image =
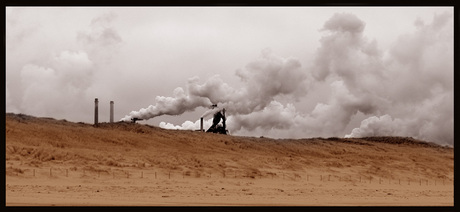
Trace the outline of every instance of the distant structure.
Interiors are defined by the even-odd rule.
[[[114,101],[110,101],[110,123],[113,123],[114,116],[113,118],[114,114]]]
[[[94,121],[94,125],[97,126],[98,124],[98,98],[95,98],[95,106]]]
[[[132,123],[136,123],[136,121],[141,121],[144,119],[136,118],[131,118]]]
[[[226,128],[226,123],[225,108],[221,109],[223,110],[216,112],[214,115],[213,122],[212,126],[205,132],[209,132],[223,134],[227,134],[228,132],[228,130]],[[218,106],[216,105],[212,105],[213,108]],[[222,125],[219,124],[219,123],[222,119]]]
[[[200,131],[204,132],[203,125],[203,117],[201,117],[200,120]]]

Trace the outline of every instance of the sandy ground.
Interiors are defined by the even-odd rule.
[[[102,123],[96,127],[89,124],[71,122],[49,118],[38,118],[19,114],[6,114],[5,196],[6,206],[297,206],[454,206],[454,157],[453,148],[436,145],[405,137],[336,138],[278,139],[232,136],[200,132],[171,130],[131,123]]]
[[[33,167],[23,173],[16,176],[6,176],[6,206],[453,206],[454,200],[452,181],[412,181],[397,179],[366,179],[355,176],[340,176],[319,175],[315,173],[305,174],[296,176],[292,173],[280,174],[274,177],[266,176],[251,178],[240,176],[235,177],[233,173],[229,173],[225,176],[216,173],[198,178],[190,176],[186,176],[182,173],[162,173],[151,170],[125,169],[129,176],[116,171],[116,174],[73,171],[67,169],[51,170],[51,177],[48,169],[36,169],[33,177]]]

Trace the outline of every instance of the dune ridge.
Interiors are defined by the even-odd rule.
[[[173,172],[194,177],[215,175],[223,176],[238,172],[240,178],[257,179],[281,178],[280,173],[292,173],[294,177],[305,178],[306,174],[323,177],[330,175],[341,178],[348,176],[379,179],[402,179],[417,182],[423,180],[453,181],[453,148],[426,142],[407,137],[326,138],[280,139],[235,136],[207,133],[196,131],[170,130],[152,126],[125,122],[109,123],[101,123],[96,127],[90,124],[72,122],[50,118],[42,118],[19,114],[6,113],[6,176],[14,177],[29,170],[51,167],[59,168],[62,176],[65,170],[83,170],[107,174],[123,168],[146,172],[153,170],[164,173]]]

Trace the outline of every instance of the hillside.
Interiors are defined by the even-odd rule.
[[[390,179],[440,179],[453,180],[453,148],[438,145],[404,137],[335,138],[279,139],[244,137],[206,133],[195,131],[168,130],[156,127],[124,122],[112,123],[101,123],[98,127],[88,124],[71,122],[49,118],[39,118],[21,114],[6,113],[6,175],[14,175],[17,169],[9,168],[8,164],[20,164],[24,167],[44,167],[55,166],[102,171],[126,167],[142,170],[157,170],[181,172],[191,176],[228,173],[237,170],[242,176],[251,178],[276,175],[281,172],[368,176]]]

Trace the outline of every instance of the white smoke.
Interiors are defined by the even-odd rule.
[[[30,18],[30,14],[23,17],[10,17],[8,36],[8,62],[7,71],[10,76],[9,80],[15,83],[14,95],[9,96],[7,105],[10,111],[40,116],[71,119],[80,121],[84,121],[84,117],[92,110],[88,106],[88,102],[92,101],[94,97],[101,95],[93,93],[96,87],[102,84],[99,80],[106,70],[114,72],[108,68],[109,59],[122,41],[116,30],[111,25],[114,16],[109,14],[110,18],[106,15],[94,18],[90,25],[89,30],[78,32],[76,37],[73,30],[68,37],[64,32],[66,30],[56,32],[55,24],[42,24],[47,21],[45,16]],[[17,36],[25,33],[21,28],[30,22],[39,26],[27,31],[27,36]],[[38,14],[42,10],[37,10]]]
[[[114,52],[116,52],[120,47],[120,45],[123,41],[117,30],[112,26],[112,22],[118,17],[114,12],[110,12],[101,15],[92,19],[89,30],[83,30],[78,32],[77,37],[77,41],[82,44],[88,53],[93,61],[104,62],[108,62],[112,57]]]
[[[394,119],[394,121],[390,115],[384,115],[379,117],[373,116],[366,119],[362,121],[360,127],[353,129],[352,133],[344,136],[347,137],[357,137],[378,136],[384,136],[389,135],[398,136],[402,136],[407,129],[405,129],[407,125],[400,119]]]
[[[288,104],[286,108],[279,102],[275,101],[272,101],[262,110],[254,112],[249,114],[236,116],[232,116],[232,119],[228,121],[228,126],[231,131],[237,131],[243,128],[250,131],[260,128],[267,130],[274,129],[272,128],[281,129],[285,129],[289,128],[294,124],[294,120],[296,116],[296,109],[292,104]]]
[[[150,119],[157,116],[166,115],[179,115],[187,111],[193,111],[199,107],[208,107],[213,104],[218,104],[219,108],[205,112],[203,117],[215,112],[221,108],[225,108],[231,115],[248,114],[257,111],[263,110],[275,97],[283,95],[290,96],[295,99],[306,92],[306,73],[301,69],[299,60],[291,58],[286,59],[275,56],[269,50],[265,50],[257,60],[249,64],[243,69],[237,70],[235,74],[241,78],[243,86],[238,89],[233,88],[226,83],[217,75],[210,77],[204,84],[199,84],[199,77],[193,77],[188,80],[185,90],[180,87],[175,89],[173,97],[156,96],[156,105],[151,105],[138,111],[134,111],[120,120],[124,121],[128,121],[134,118]]]
[[[417,28],[414,33],[401,36],[390,50],[387,59],[382,59],[381,54],[367,53],[367,60],[361,60],[363,54],[350,54],[342,55],[340,60],[348,60],[338,62],[341,66],[327,67],[327,74],[323,73],[322,77],[338,77],[342,79],[353,96],[369,96],[365,102],[375,101],[369,112],[371,116],[367,119],[363,120],[360,127],[354,129],[347,137],[358,137],[376,135],[392,135],[409,136],[439,143],[453,145],[453,39],[452,14],[444,13],[439,15],[435,15],[431,24],[425,25],[419,19],[415,24]],[[363,38],[358,42],[352,38],[347,46],[364,50],[367,45]],[[328,54],[324,54],[329,62],[335,62],[337,58],[331,58]],[[356,39],[361,35],[353,34]],[[385,114],[379,118],[377,114]]]
[[[408,136],[453,146],[453,22],[451,13],[435,14],[432,23],[426,24],[419,20],[415,22],[415,31],[410,34],[401,35],[388,50],[379,49],[377,41],[368,39],[364,34],[366,24],[355,15],[347,13],[337,13],[327,20],[321,30],[324,34],[320,41],[313,64],[303,68],[298,59],[277,57],[268,50],[263,51],[260,57],[235,73],[240,78],[242,86],[235,88],[226,83],[217,75],[211,77],[201,84],[198,77],[189,78],[185,90],[177,88],[173,97],[156,97],[156,104],[129,114],[123,120],[134,118],[151,118],[162,115],[178,115],[188,111],[192,111],[199,107],[208,107],[214,103],[227,110],[227,126],[229,131],[247,133],[255,132],[274,137],[291,137],[342,136],[351,137],[374,136]],[[329,91],[324,92],[327,97],[324,102],[318,102],[311,111],[299,111],[292,102],[307,97],[310,92],[325,84],[329,85]],[[161,126],[166,128],[187,129],[199,129],[199,121],[189,122],[177,126],[163,122]],[[350,133],[345,130],[358,113],[367,117]],[[208,110],[202,116],[208,115],[216,111]],[[283,103],[280,99],[289,101]]]
[[[187,111],[194,111],[198,107],[205,107],[211,104],[210,99],[190,95],[187,89],[187,93],[183,88],[179,87],[174,90],[173,97],[156,96],[156,104],[142,109],[138,111],[133,111],[128,115],[121,119],[121,121],[129,121],[133,118],[149,119],[157,116],[164,115],[179,115]]]
[[[217,75],[209,79],[202,85],[198,85],[198,78],[194,78],[190,81],[191,85],[189,87],[192,95],[208,98],[213,103],[219,103],[219,107],[223,107],[231,114],[248,114],[253,112],[262,110],[272,101],[279,96],[286,96],[295,99],[305,94],[307,90],[308,83],[306,74],[298,60],[293,58],[282,58],[272,54],[271,50],[265,49],[262,53],[260,57],[254,61],[248,64],[245,68],[237,70],[235,74],[239,77],[243,85],[237,89],[233,88],[227,84]]]
[[[387,48],[381,49],[377,40],[366,37],[366,21],[351,13],[337,13],[326,20],[320,30],[322,34],[313,59],[278,56],[268,50],[263,50],[260,56],[234,72],[240,85],[232,85],[218,74],[205,79],[190,77],[184,86],[174,89],[171,96],[157,96],[151,106],[130,113],[122,119],[128,121],[132,118],[147,119],[163,115],[177,115],[203,108],[205,118],[222,108],[226,108],[227,128],[235,135],[260,135],[274,137],[312,137],[388,135],[409,136],[425,140],[454,145],[453,131],[453,13],[434,14],[432,21],[414,20],[413,30],[406,34],[402,34]],[[149,44],[140,50],[143,40],[133,35],[143,31],[140,26],[123,27],[122,35],[126,36],[129,46],[124,46],[125,42],[115,26],[116,13],[108,13],[87,18],[96,12],[89,11],[83,16],[66,15],[66,26],[58,25],[62,22],[46,15],[49,11],[69,13],[77,10],[30,9],[8,8],[6,20],[7,27],[6,36],[7,63],[6,106],[8,112],[17,112],[40,116],[62,117],[84,121],[91,117],[93,97],[99,96],[102,103],[114,97],[122,98],[119,105],[124,110],[132,102],[145,97],[145,89],[151,81],[150,77],[158,75],[136,70],[151,68],[144,63],[159,55],[145,54]],[[160,123],[161,127],[177,129],[199,129],[200,124],[198,120],[185,122],[179,125]],[[175,68],[177,63],[175,59],[162,63]],[[152,64],[156,70],[161,70],[165,65]],[[219,104],[215,110],[207,110],[211,104]],[[213,119],[207,119],[204,127],[209,127]],[[100,115],[104,117],[106,107],[101,107]],[[392,26],[378,26],[383,29],[388,27],[395,32]],[[202,54],[196,54],[190,58],[199,58]],[[212,69],[203,63],[201,68]],[[155,89],[164,86],[157,82]],[[74,23],[78,29],[72,28]]]
[[[26,86],[23,92],[22,103],[25,105],[33,105],[33,107],[22,108],[29,113],[35,114],[40,116],[61,115],[65,114],[69,110],[75,110],[83,105],[78,103],[78,100],[84,98],[86,94],[86,89],[90,87],[93,67],[93,63],[88,58],[87,54],[83,52],[64,51],[49,60],[49,66],[41,66],[33,64],[28,64],[23,67],[21,71],[21,83]],[[49,102],[60,102],[59,106],[49,105]]]
[[[187,130],[195,130],[200,129],[201,121],[199,120],[195,122],[189,121],[185,121],[183,124],[179,125],[175,125],[170,123],[162,122],[159,123],[159,127],[167,129]],[[206,119],[208,120],[203,120],[203,128],[205,129],[209,128],[212,124],[212,119]]]
[[[422,106],[416,109],[407,116],[407,118],[393,118],[388,114],[378,117],[372,116],[362,121],[360,127],[353,129],[351,133],[346,135],[345,137],[357,137],[380,136],[392,135],[397,136],[411,136],[422,140],[433,141],[439,144],[448,145],[453,145],[453,124],[452,105],[446,104],[445,103],[450,101],[454,97],[450,94],[443,94],[431,99],[423,101]]]

